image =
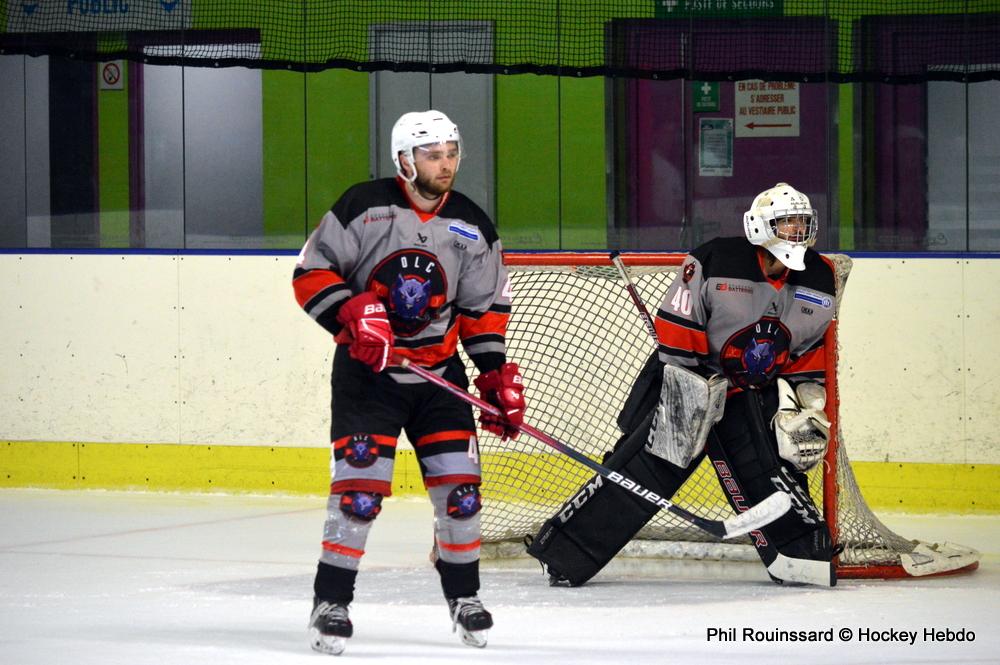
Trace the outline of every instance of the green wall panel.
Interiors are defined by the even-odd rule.
[[[561,170],[560,194],[562,202],[561,228],[559,249],[599,249],[607,247],[606,218],[607,218],[605,164],[605,111],[604,78],[593,77],[583,79],[563,78],[561,86]]]
[[[309,74],[306,80],[306,163],[307,167],[306,188],[306,236],[317,225],[322,216],[345,190],[352,185],[369,179],[369,74],[343,70],[328,70],[320,73]]]
[[[128,79],[128,66],[123,62],[119,62],[123,84],[122,89],[97,91],[98,119],[98,172],[100,240],[100,247],[130,247],[129,225],[130,221],[129,186]],[[97,75],[96,81],[100,80],[102,63],[96,63]]]
[[[559,190],[558,115],[558,97],[557,78],[531,75],[496,77],[496,124],[497,222],[504,247],[510,249],[554,248],[558,246]]]
[[[267,248],[299,248],[303,243],[303,235],[308,218],[306,208],[306,162],[305,103],[306,74],[292,72],[267,70],[262,72],[263,168],[264,234]]]
[[[497,77],[497,221],[505,247],[512,249],[585,249],[606,247],[604,78],[583,79],[518,75]]]

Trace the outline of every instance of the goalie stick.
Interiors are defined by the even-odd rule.
[[[784,514],[791,506],[790,497],[782,492],[777,492],[748,510],[725,520],[713,520],[701,517],[675,505],[667,498],[661,497],[622,475],[594,461],[548,434],[526,423],[521,423],[519,430],[566,455],[624,489],[671,513],[714,536],[725,539],[741,536],[768,524]],[[393,362],[451,393],[460,399],[492,415],[503,417],[501,409],[469,393],[460,387],[403,357],[394,354]]]
[[[653,320],[644,302],[640,296],[624,264],[618,251],[612,251],[609,258],[618,270],[626,289],[637,309],[644,324],[654,343],[658,343],[658,338]]]
[[[612,251],[610,255],[610,259],[617,269],[628,292],[638,311],[641,318],[655,345],[659,344],[653,320],[644,302],[640,296],[618,251]],[[781,513],[774,515],[773,519],[760,525],[763,526],[784,514],[791,506],[790,496],[781,490],[777,490],[757,505],[758,506],[771,501],[781,501],[776,497],[783,496],[787,507]],[[755,510],[756,506],[749,510]]]

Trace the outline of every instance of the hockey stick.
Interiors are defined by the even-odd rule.
[[[519,430],[579,462],[620,487],[674,514],[697,527],[719,538],[731,538],[743,535],[764,526],[784,514],[791,505],[787,494],[777,492],[747,511],[723,521],[707,519],[689,512],[616,472],[594,461],[548,434],[526,423],[521,423]],[[494,416],[504,417],[500,408],[469,393],[460,387],[403,357],[394,354],[393,362],[449,392],[464,401]]]
[[[624,264],[618,251],[612,251],[610,255],[610,259],[617,269],[628,292],[636,306],[642,320],[654,343],[658,346],[659,342],[652,318],[644,302],[640,296]],[[784,514],[791,506],[790,494],[778,490],[749,510],[739,515],[741,516],[755,509],[759,506],[769,502],[776,506],[784,504],[784,509],[774,515],[772,519],[759,525],[763,526]]]
[[[618,251],[612,251],[609,258],[618,270],[624,284],[632,300],[640,314],[643,322],[654,343],[658,343],[658,338],[653,320],[644,302],[640,296],[626,269]]]

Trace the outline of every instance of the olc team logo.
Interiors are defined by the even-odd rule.
[[[457,519],[463,519],[471,517],[481,510],[481,498],[478,487],[473,484],[464,484],[458,486],[450,492],[447,498],[447,514],[451,517]]]
[[[354,434],[347,443],[344,450],[344,459],[350,466],[358,468],[366,468],[372,466],[379,456],[379,451],[378,444],[367,434]]]
[[[723,370],[735,385],[744,388],[760,387],[770,381],[789,360],[790,332],[777,318],[765,317],[759,321],[733,334],[723,346],[720,357]]]
[[[431,294],[432,283],[428,280],[422,280],[418,277],[405,277],[397,274],[397,279],[390,291],[391,311],[395,312],[401,318],[410,320],[425,317],[428,307]]]
[[[401,337],[409,337],[417,334],[429,325],[431,321],[437,318],[439,309],[445,304],[447,295],[447,280],[436,256],[428,251],[410,249],[393,253],[376,266],[369,279],[368,289],[373,291],[387,306],[388,314],[394,333]]]

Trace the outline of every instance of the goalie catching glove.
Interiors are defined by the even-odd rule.
[[[346,301],[341,307],[337,315],[337,321],[345,327],[351,336],[349,351],[351,357],[368,365],[375,372],[381,372],[387,366],[394,341],[394,337],[387,315],[385,306],[373,292],[364,292]]]
[[[523,380],[516,363],[505,363],[498,368],[482,374],[475,379],[475,385],[479,390],[481,398],[497,407],[506,415],[504,419],[484,411],[480,411],[480,424],[484,429],[497,435],[504,439],[516,439],[523,420],[525,405],[523,393]]]
[[[801,382],[795,389],[785,380],[779,377],[777,384],[779,399],[778,410],[772,421],[777,440],[779,456],[790,462],[800,471],[808,471],[824,458],[829,440],[830,422],[823,411],[826,401],[825,388],[816,382]]]

